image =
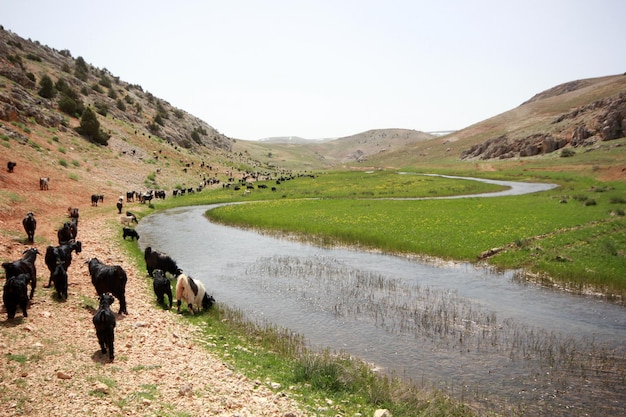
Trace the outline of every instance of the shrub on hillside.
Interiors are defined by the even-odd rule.
[[[53,98],[56,92],[52,79],[46,74],[40,80],[39,84],[41,88],[38,92],[39,96],[43,97],[48,99]]]
[[[80,125],[76,130],[80,134],[86,137],[92,141],[96,143],[104,145],[108,145],[108,140],[110,136],[100,128],[100,124],[98,120],[95,112],[88,106],[84,111],[81,118]]]

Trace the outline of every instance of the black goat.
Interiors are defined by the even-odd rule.
[[[78,222],[79,214],[79,209],[77,208],[68,207],[68,216],[72,219],[76,219],[76,222]]]
[[[17,276],[23,273],[28,275],[26,282],[31,284],[30,299],[32,299],[34,294],[37,282],[35,260],[36,262],[36,256],[41,253],[35,248],[29,248],[23,252],[22,258],[16,261],[3,263],[2,265],[5,270],[6,277],[10,277]]]
[[[139,240],[140,237],[136,230],[130,228],[124,227],[123,228],[123,237],[124,241],[127,237],[131,237],[131,241],[132,240],[134,239]]]
[[[32,212],[28,212],[26,216],[22,221],[22,222],[24,229],[27,234],[28,242],[34,242],[34,238],[37,222],[35,218],[34,217],[34,213]]]
[[[149,275],[153,277],[153,271],[158,268],[164,272],[168,272],[174,276],[178,275],[183,272],[178,266],[175,260],[169,256],[161,252],[154,250],[150,247],[147,247],[144,252],[144,258],[146,262],[146,267]]]
[[[114,356],[114,331],[116,324],[116,318],[110,307],[114,301],[114,297],[110,294],[103,293],[99,297],[99,307],[94,316],[93,321],[102,354],[106,354],[108,348],[109,360],[113,362]]]
[[[72,258],[72,252],[81,253],[82,249],[82,243],[79,241],[73,241],[69,243],[55,247],[48,245],[44,259],[50,273],[50,278],[48,284],[43,286],[48,289],[53,281],[52,276],[58,263],[62,263],[66,272],[71,264]]]
[[[104,198],[104,195],[98,195],[95,194],[91,195],[91,205],[97,207],[98,203],[99,202],[103,202]]]
[[[58,241],[59,245],[69,244],[72,240],[76,239],[77,233],[77,222],[78,224],[77,218],[72,218],[71,221],[65,222],[61,228],[57,231]]]
[[[27,286],[27,282],[29,278],[28,274],[22,273],[15,276],[10,276],[6,281],[3,288],[3,301],[8,314],[8,318],[12,319],[15,317],[18,305],[21,309],[24,317],[28,317],[27,310],[28,301]]]
[[[7,169],[9,173],[13,173],[14,171],[15,166],[17,165],[16,162],[10,161],[7,164]]]
[[[127,309],[125,295],[125,288],[127,281],[127,274],[120,265],[105,265],[96,258],[92,258],[87,262],[92,282],[98,294],[110,293],[118,299],[120,304],[120,309],[118,313],[128,314]]]
[[[50,278],[54,284],[55,289],[60,299],[67,299],[68,295],[68,276],[65,268],[62,262],[59,262],[56,266],[55,270],[52,273]]]
[[[158,268],[153,271],[153,287],[155,294],[157,297],[157,302],[161,304],[165,303],[164,296],[167,295],[168,297],[169,305],[169,309],[173,308],[172,307],[173,299],[171,287],[170,282],[166,277],[164,272]]]

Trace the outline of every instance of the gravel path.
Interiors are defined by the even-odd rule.
[[[18,311],[15,319],[8,321],[4,307],[0,311],[0,416],[76,416],[81,415],[144,416],[294,416],[303,414],[283,392],[273,392],[267,384],[251,380],[233,371],[198,342],[202,330],[184,322],[178,315],[155,306],[151,286],[137,267],[126,259],[117,243],[121,237],[113,236],[104,216],[80,219],[78,238],[83,244],[83,253],[74,256],[69,271],[69,296],[66,302],[57,301],[54,290],[42,288],[48,282],[48,272],[43,259],[45,245],[36,245],[42,254],[37,259],[38,285],[27,319]],[[100,353],[92,321],[97,302],[85,261],[95,256],[105,263],[122,265],[128,275],[127,294],[128,316],[118,315],[115,337],[116,360],[109,364],[107,356]],[[1,236],[0,251],[4,259],[18,259],[25,247],[20,239]],[[118,312],[118,302],[113,304],[113,311]],[[55,241],[57,237],[47,236],[48,241]]]

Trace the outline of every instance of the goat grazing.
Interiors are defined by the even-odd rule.
[[[132,213],[128,211],[127,211],[125,215],[123,213],[120,217],[120,222],[124,225],[128,225],[130,226],[134,221],[134,223],[138,224],[138,221],[136,216]]]
[[[14,171],[15,166],[17,165],[16,162],[9,161],[7,164],[7,169],[9,173],[13,173]]]
[[[185,301],[189,311],[194,315],[194,305],[198,311],[208,309],[213,305],[215,301],[213,297],[207,294],[203,284],[198,280],[181,273],[178,275],[176,289],[177,307],[177,311],[180,312],[181,301]]]
[[[27,310],[28,301],[27,286],[27,282],[29,278],[28,274],[22,273],[15,276],[11,276],[7,275],[6,281],[3,287],[3,301],[8,315],[8,319],[12,319],[15,317],[18,305],[21,309],[24,317],[28,317]]]
[[[131,241],[132,240],[134,239],[139,240],[140,237],[136,230],[127,227],[123,227],[123,237],[124,241],[127,237],[131,237]]]
[[[128,314],[127,309],[125,295],[125,288],[127,281],[127,274],[120,265],[108,265],[104,264],[96,258],[92,258],[86,262],[90,273],[91,279],[97,293],[99,294],[110,293],[118,299],[120,304],[120,308],[118,314]]]
[[[176,276],[183,272],[178,266],[175,260],[169,256],[161,252],[154,250],[150,247],[147,247],[144,252],[144,258],[146,263],[146,267],[149,275],[153,277],[153,271],[156,269],[161,269],[164,273],[169,272],[171,275]]]
[[[27,234],[28,242],[34,242],[34,236],[36,228],[37,223],[33,212],[28,212],[26,216],[22,221],[23,226],[25,231]]]
[[[44,285],[44,288],[49,288],[53,280],[52,276],[56,268],[58,263],[62,263],[66,272],[71,264],[72,258],[72,252],[81,253],[82,249],[82,243],[79,241],[73,241],[69,243],[55,247],[48,245],[44,259],[45,263],[50,273],[50,279],[47,285]]]
[[[30,299],[32,299],[34,294],[37,282],[35,261],[37,256],[40,252],[35,247],[24,250],[22,258],[16,261],[3,263],[2,266],[5,270],[5,276],[10,277],[17,276],[23,273],[29,277],[26,279],[27,285],[29,282],[31,286]]]
[[[99,297],[99,307],[93,317],[93,323],[95,327],[98,340],[102,354],[106,354],[108,348],[109,360],[113,362],[114,356],[114,331],[116,324],[116,318],[110,307],[114,301],[114,297],[110,294],[103,293]]]
[[[165,304],[164,296],[167,295],[169,303],[169,309],[172,309],[173,299],[172,292],[170,282],[163,271],[159,269],[155,269],[153,272],[153,287],[155,294],[157,297],[157,302],[161,304]]]

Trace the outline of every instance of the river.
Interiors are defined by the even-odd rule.
[[[410,379],[419,384],[440,389],[465,400],[502,412],[521,409],[525,415],[614,415],[626,405],[625,374],[626,315],[624,308],[595,298],[579,296],[526,284],[513,271],[497,272],[460,262],[436,263],[345,248],[324,248],[212,223],[203,214],[215,205],[173,209],[143,218],[138,226],[141,250],[148,246],[171,255],[188,274],[201,280],[217,301],[241,310],[251,319],[287,328],[304,336],[313,348],[328,348],[357,356],[381,369]],[[520,191],[514,182],[508,193]]]

